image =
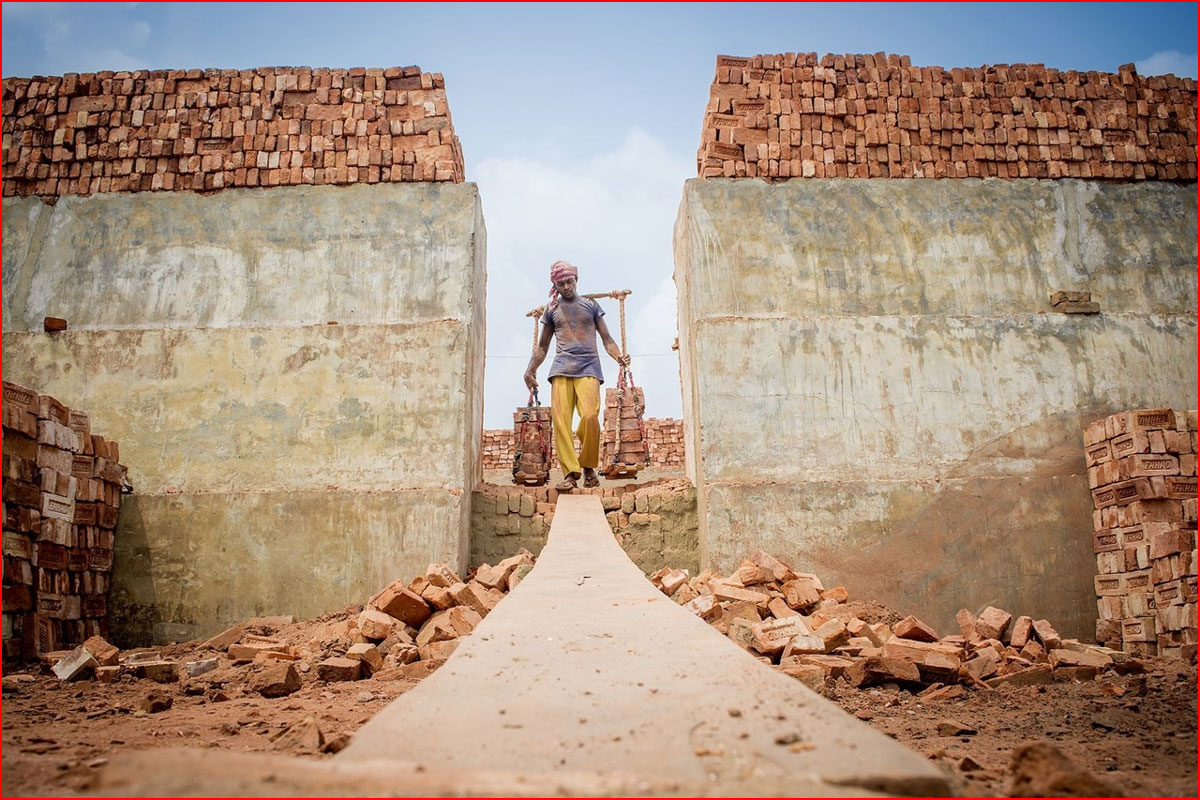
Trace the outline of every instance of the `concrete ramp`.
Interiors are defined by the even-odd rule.
[[[579,776],[594,775],[593,793],[657,793],[843,795],[858,791],[919,795],[948,795],[946,779],[926,760],[856,720],[794,680],[767,667],[659,592],[627,557],[613,538],[598,497],[563,495],[559,499],[549,540],[532,573],[467,637],[444,667],[396,700],[357,733],[348,748],[334,760],[341,766],[400,758],[434,774],[477,771],[483,774],[518,773],[530,782],[531,793],[544,793],[561,774],[563,794],[579,791]]]

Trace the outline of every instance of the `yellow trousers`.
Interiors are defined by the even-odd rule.
[[[570,378],[558,376],[552,378],[551,409],[555,446],[564,476],[574,473],[581,474],[581,467],[597,468],[599,459],[600,427],[599,416],[600,402],[599,381],[593,377]],[[580,453],[576,454],[571,428],[576,409],[581,420],[575,432],[581,443]]]

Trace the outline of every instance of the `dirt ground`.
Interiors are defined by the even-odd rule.
[[[1197,797],[1197,667],[1163,659],[1147,660],[1148,673],[1103,677],[1095,681],[1055,683],[1047,686],[1002,687],[990,690],[965,689],[955,698],[929,701],[903,690],[835,688],[833,698],[840,707],[929,758],[949,775],[961,796],[1009,796],[1014,750],[1029,741],[1052,741],[1075,765],[1114,783],[1126,797]],[[954,727],[974,733],[949,734]]]
[[[282,752],[313,759],[330,758],[358,728],[415,682],[366,680],[333,684],[318,680],[314,668],[299,662],[303,686],[290,695],[269,700],[248,689],[245,683],[257,666],[230,667],[226,661],[220,671],[164,685],[126,675],[109,685],[90,680],[67,684],[36,668],[5,674],[3,697],[3,793],[5,797],[67,795],[85,792],[95,785],[98,770],[116,753],[176,745],[243,751]],[[845,683],[829,682],[826,692],[845,710],[918,751],[945,770],[962,796],[1007,796],[1011,783],[1013,753],[1021,744],[1039,740],[1053,741],[1077,766],[1112,782],[1127,796],[1197,796],[1197,668],[1157,658],[1146,662],[1145,673],[1107,676],[1095,681],[1037,686],[955,690],[956,696],[931,700],[896,687],[851,688]],[[269,632],[287,641],[301,643],[319,636],[321,627],[348,617],[350,610]],[[164,657],[189,661],[196,642],[164,648]],[[887,616],[887,609],[859,604],[859,616]],[[302,722],[310,717],[321,732],[320,739]]]

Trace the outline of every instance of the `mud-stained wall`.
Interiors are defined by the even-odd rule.
[[[1092,420],[1129,407],[1190,407],[1197,393],[1196,195],[1194,186],[1100,184],[1078,181],[808,180],[769,185],[758,180],[689,180],[676,224],[675,241],[688,472],[698,487],[701,565],[727,571],[756,546],[846,586],[852,594],[923,611],[929,622],[949,629],[956,609],[994,604],[1050,618],[1069,635],[1092,636],[1094,623],[1090,499],[1079,431]],[[1054,312],[1048,296],[1057,290],[1091,290],[1100,314]]]
[[[475,185],[394,185],[227,190],[211,197],[188,193],[124,194],[61,198],[54,207],[32,198],[4,200],[4,377],[91,410],[97,427],[120,441],[135,491],[120,514],[110,608],[116,639],[124,644],[201,635],[234,621],[272,612],[312,616],[352,603],[400,575],[416,574],[434,560],[466,566],[472,486],[478,483],[482,424],[485,231]],[[67,319],[69,330],[51,335],[41,331],[45,315]]]

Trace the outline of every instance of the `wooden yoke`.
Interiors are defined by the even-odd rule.
[[[609,292],[584,294],[581,296],[592,299],[602,299],[606,298],[617,299],[623,304],[624,298],[631,294],[631,290],[614,290]],[[540,305],[529,311],[524,315],[528,317],[534,317],[535,321],[543,315],[547,309],[547,305]]]

